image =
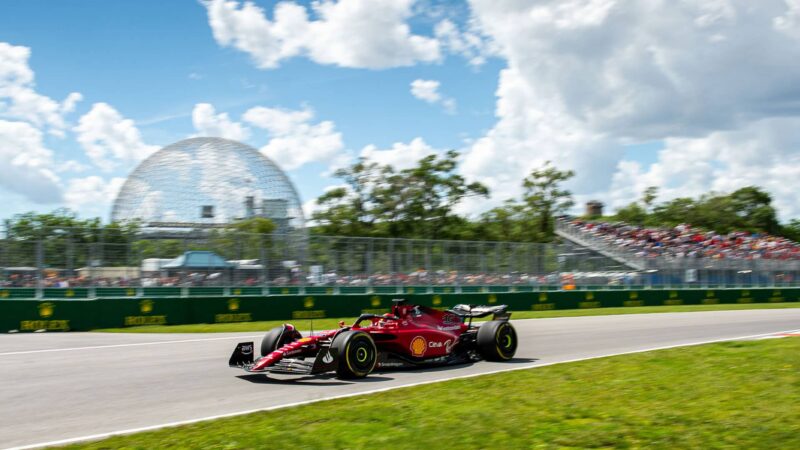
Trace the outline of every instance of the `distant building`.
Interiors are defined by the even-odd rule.
[[[596,200],[592,200],[586,203],[585,215],[588,217],[599,217],[603,215],[603,210],[604,204],[601,202]]]
[[[300,199],[296,189],[287,176],[276,164],[253,147],[223,138],[189,138],[163,148],[139,164],[124,183],[114,203],[111,216],[112,221],[139,220],[145,229],[185,228],[189,229],[221,227],[241,219],[260,217],[268,218],[276,224],[276,233],[303,229],[305,225]]]

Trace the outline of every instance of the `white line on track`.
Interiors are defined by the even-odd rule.
[[[236,339],[252,339],[260,337],[260,335],[249,336],[232,336],[213,338],[204,338],[164,341],[157,341],[137,343],[119,344],[66,348],[59,348],[35,350],[0,353],[0,356],[5,356],[54,352],[74,351],[100,349],[153,345],[174,344],[208,341]]]
[[[310,400],[262,408],[234,412],[230,413],[136,428],[65,439],[9,448],[4,450],[23,450],[62,445],[85,441],[94,441],[114,436],[125,435],[179,426],[220,419],[305,405],[325,401],[379,393],[402,388],[420,386],[452,380],[472,378],[480,376],[555,365],[609,357],[691,346],[738,340],[751,340],[783,333],[791,333],[797,330],[788,330],[752,335],[691,342],[687,343],[653,347],[617,353],[611,353],[587,357],[554,362],[536,363],[485,372],[463,375],[445,379],[430,380],[389,387]]]

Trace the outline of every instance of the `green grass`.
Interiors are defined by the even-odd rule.
[[[522,311],[514,312],[512,318],[517,319],[524,319],[566,317],[631,314],[708,311],[733,310],[767,309],[800,308],[800,303],[733,304],[701,305],[663,306],[583,309],[540,311]],[[293,323],[301,329],[308,330],[310,323],[308,319],[298,320],[266,321],[223,324],[202,324],[130,327],[124,328],[100,329],[94,331],[111,332],[140,333],[194,333],[217,332],[237,332],[264,331],[287,322]],[[312,322],[315,330],[329,329],[336,328],[339,321],[344,320],[349,326],[355,318],[339,318],[317,319]]]
[[[612,357],[452,381],[214,421],[121,437],[68,447],[94,449],[120,448],[133,449],[170,448],[226,449],[291,448],[408,449],[431,448],[703,448],[744,448],[749,449],[800,448],[800,338],[723,343]],[[253,385],[252,389],[280,389],[279,385]]]

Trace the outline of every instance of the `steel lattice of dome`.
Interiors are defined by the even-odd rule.
[[[300,199],[294,186],[283,171],[271,160],[250,146],[227,139],[202,137],[186,139],[162,148],[138,165],[124,183],[113,205],[112,221],[140,220],[146,227],[213,227],[252,217],[267,217],[277,224],[277,232],[286,232],[305,228]]]

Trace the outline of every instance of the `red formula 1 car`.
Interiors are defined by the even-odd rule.
[[[239,343],[228,362],[231,367],[239,367],[250,373],[315,374],[335,371],[339,378],[363,378],[375,369],[392,368],[409,368],[464,363],[481,360],[504,361],[512,359],[518,346],[515,328],[508,321],[510,316],[505,305],[491,306],[457,305],[446,312],[423,306],[407,304],[404,300],[394,300],[391,313],[382,315],[362,314],[352,325],[303,337],[294,326],[287,324],[270,330],[262,340],[260,351],[262,357],[256,359],[254,342]],[[478,326],[472,324],[472,319],[493,315],[493,319]]]

